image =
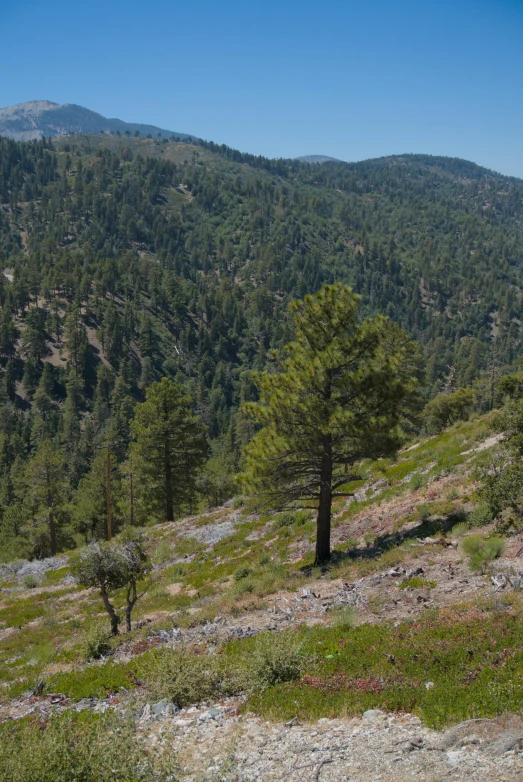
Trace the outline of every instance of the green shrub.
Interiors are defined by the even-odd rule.
[[[83,658],[87,661],[95,659],[99,659],[109,654],[111,650],[109,639],[110,635],[105,627],[98,625],[89,630],[83,641],[81,650]]]
[[[465,522],[460,522],[453,526],[451,533],[452,537],[456,537],[460,538],[464,536],[468,532],[469,528],[468,524]]]
[[[492,520],[492,513],[487,504],[481,503],[468,515],[468,523],[470,527],[480,527],[489,524]]]
[[[348,629],[354,626],[356,621],[356,610],[351,606],[340,606],[332,611],[331,616],[332,617],[331,622],[332,626],[337,628]]]
[[[462,544],[463,550],[469,557],[469,565],[474,570],[483,571],[487,563],[499,557],[503,552],[505,545],[504,540],[498,537],[486,538],[478,534],[474,534],[464,538]]]
[[[174,754],[162,751],[158,744],[152,751],[137,733],[133,720],[125,719],[111,712],[101,715],[95,715],[90,712],[77,713],[69,711],[43,722],[36,718],[8,721],[0,725],[0,779],[4,782],[112,782],[142,782],[153,779],[159,782],[179,779]]]
[[[156,701],[164,698],[175,704],[180,708],[208,700],[216,699],[239,692],[239,685],[234,673],[228,672],[221,658],[216,655],[198,655],[191,653],[184,648],[173,650],[161,650],[144,656],[138,663],[139,676],[145,680],[148,701]]]
[[[422,588],[426,588],[431,589],[437,587],[437,581],[428,580],[418,576],[413,576],[407,579],[403,579],[398,586],[401,589],[413,588],[415,589]]]
[[[34,589],[38,587],[39,583],[35,576],[33,574],[29,574],[24,577],[23,582],[24,586],[28,589]]]
[[[279,684],[295,681],[301,677],[303,662],[296,639],[290,633],[270,634],[261,635],[256,637],[253,651],[249,658],[246,671],[245,689],[252,692],[260,692],[269,687]]]
[[[251,574],[251,570],[247,567],[246,566],[242,566],[236,570],[234,574],[235,581],[239,581],[246,578],[247,577]]]
[[[235,594],[239,596],[249,593],[253,592],[255,588],[254,582],[250,579],[244,578],[237,583],[235,587]]]
[[[276,517],[275,524],[276,528],[282,528],[280,527],[290,526],[294,523],[295,519],[295,513],[291,512],[282,512]]]
[[[426,476],[419,473],[415,473],[412,477],[409,483],[409,486],[412,491],[414,491],[422,487],[427,485],[428,480]]]
[[[105,697],[109,694],[118,692],[121,688],[130,689],[135,687],[134,675],[131,669],[127,666],[110,661],[101,665],[85,667],[85,669],[66,673],[59,673],[52,677],[48,683],[47,690],[54,692],[59,692],[73,699],[79,699],[93,697]]]

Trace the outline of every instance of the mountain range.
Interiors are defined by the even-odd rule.
[[[70,134],[94,134],[102,132],[109,134],[138,134],[142,136],[153,136],[195,138],[189,134],[172,131],[152,125],[137,123],[130,123],[114,118],[107,118],[96,112],[75,104],[60,104],[45,100],[35,100],[0,109],[0,135],[19,141],[39,139],[43,137],[52,138]]]
[[[18,104],[0,109],[0,135],[18,141],[27,141],[44,138],[57,138],[65,135],[88,134],[130,135],[143,137],[182,138],[186,140],[196,140],[195,135],[174,131],[148,124],[127,122],[116,118],[107,118],[100,114],[84,107],[74,104],[60,104],[45,100],[36,100]],[[298,161],[308,163],[340,162],[335,158],[318,154],[296,157]]]

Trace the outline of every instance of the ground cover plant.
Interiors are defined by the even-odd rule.
[[[175,782],[179,778],[176,760],[173,754],[144,746],[144,737],[138,734],[133,720],[124,718],[111,712],[101,715],[85,712],[79,713],[67,712],[44,721],[37,718],[29,718],[0,724],[0,779],[4,782],[98,782],[109,780],[116,782],[142,782],[147,779],[159,782]]]
[[[414,712],[429,726],[438,729],[464,720],[520,711],[523,693],[523,643],[522,614],[520,610],[479,613],[475,610],[451,613],[447,616],[434,616],[415,624],[404,623],[398,627],[366,625],[350,628],[304,628],[294,633],[294,641],[306,661],[305,672],[297,682],[275,685],[251,697],[247,707],[273,719],[288,720],[297,715],[302,719],[356,715],[373,708]]]

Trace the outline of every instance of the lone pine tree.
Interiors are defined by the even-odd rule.
[[[294,314],[295,338],[278,358],[278,369],[275,373],[261,372],[254,375],[260,394],[260,402],[246,404],[245,410],[262,426],[246,448],[246,466],[242,478],[263,505],[274,510],[292,507],[312,508],[317,511],[316,565],[330,560],[331,512],[333,499],[351,495],[343,488],[350,482],[359,478],[357,464],[363,459],[393,454],[401,441],[400,422],[407,409],[414,404],[418,383],[416,375],[415,348],[398,326],[381,316],[358,323],[356,318],[359,299],[345,284],[324,285],[319,292],[291,305]]]

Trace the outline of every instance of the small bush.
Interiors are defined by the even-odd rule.
[[[205,655],[200,656],[189,652],[184,647],[174,650],[163,650],[145,656],[139,663],[139,674],[146,682],[147,697],[149,701],[157,701],[165,698],[181,708],[207,700],[216,699],[239,692],[239,684],[234,674],[227,671],[221,659],[217,656]]]
[[[494,537],[487,539],[478,534],[474,534],[465,538],[462,543],[463,550],[469,557],[469,565],[474,570],[483,571],[487,563],[492,561],[500,556],[503,552],[505,544],[502,538]]]
[[[276,528],[281,528],[286,526],[290,526],[294,523],[295,519],[295,514],[292,512],[282,512],[276,517],[275,524]]]
[[[286,682],[295,681],[301,677],[303,663],[296,640],[291,634],[282,633],[277,635],[265,634],[257,637],[254,648],[247,667],[246,689],[252,692],[260,692],[269,687]]]
[[[480,504],[469,514],[467,520],[470,527],[479,527],[484,526],[488,524],[492,521],[492,513],[487,504]]]
[[[437,586],[437,582],[435,581],[428,580],[418,576],[413,576],[407,579],[403,579],[400,583],[398,588],[402,589],[412,588],[416,589],[421,588],[426,588],[431,589]]]
[[[412,491],[415,491],[427,485],[428,480],[426,476],[419,473],[415,473],[412,477],[409,483],[409,486]]]
[[[350,606],[341,606],[332,611],[332,626],[336,628],[348,629],[354,626],[356,621],[356,613],[354,608]]]
[[[235,593],[238,597],[248,593],[252,593],[255,589],[255,585],[253,581],[249,579],[244,578],[237,583],[235,587]]]
[[[137,782],[149,779],[165,782],[178,778],[174,755],[169,751],[163,753],[159,745],[152,751],[137,734],[134,722],[130,719],[124,719],[110,711],[104,715],[94,715],[89,712],[75,713],[70,711],[50,718],[45,722],[34,718],[8,721],[0,725],[0,779],[4,782],[94,782],[109,780],[116,782]]]
[[[459,523],[453,526],[451,533],[452,537],[462,538],[468,532],[469,528],[467,523],[463,522],[459,522]]]
[[[38,581],[36,578],[33,574],[29,574],[24,577],[23,582],[24,586],[28,589],[34,589],[38,587]]]
[[[87,661],[100,659],[108,655],[111,651],[111,647],[109,643],[109,632],[103,627],[99,625],[91,629],[86,635],[83,641],[82,648],[82,657]]]
[[[234,575],[235,581],[239,581],[248,577],[251,573],[250,569],[246,566],[242,566],[235,571]]]

